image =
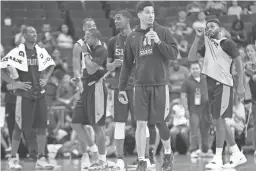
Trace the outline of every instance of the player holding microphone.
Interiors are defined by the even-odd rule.
[[[137,167],[137,171],[144,171],[147,167],[147,163],[145,160],[146,132],[147,123],[154,124],[158,127],[161,139],[165,150],[164,155],[163,169],[166,171],[171,171],[172,167],[173,157],[171,151],[169,130],[166,124],[165,120],[169,113],[169,96],[168,83],[169,61],[177,58],[178,50],[177,46],[168,28],[162,26],[154,22],[155,16],[153,3],[148,1],[142,1],[137,4],[136,10],[141,24],[128,36],[124,53],[123,63],[120,75],[119,90],[119,98],[122,103],[128,103],[128,99],[125,90],[135,61],[135,77],[134,107],[134,116],[137,123],[136,136],[136,140],[139,162]],[[153,31],[148,29],[153,22]]]

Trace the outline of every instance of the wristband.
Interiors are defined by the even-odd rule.
[[[160,40],[155,44],[160,45],[161,44],[161,40]]]

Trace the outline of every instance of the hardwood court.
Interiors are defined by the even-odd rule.
[[[173,171],[205,171],[204,165],[211,159],[200,159],[192,161],[191,160],[189,156],[181,155],[176,155],[175,158]],[[80,160],[78,159],[59,159],[52,161],[53,162],[57,165],[54,170],[55,171],[82,171],[80,167]],[[256,159],[254,159],[253,155],[247,155],[248,162],[245,164],[235,169],[227,170],[227,169],[222,171],[255,171],[256,169]],[[26,171],[34,171],[35,169],[35,162],[22,160],[21,163],[23,166],[23,170]],[[6,171],[10,170],[7,165],[8,161],[6,160],[2,160],[1,163],[1,171]],[[135,157],[128,157],[125,159],[127,163],[130,163],[136,159]],[[160,163],[158,162],[157,167],[155,171],[160,171]],[[127,171],[131,171],[136,169],[134,168],[128,167]],[[225,163],[228,159],[228,157],[225,157]],[[107,171],[115,171],[114,169],[110,169]],[[114,159],[109,159],[110,161],[114,161]],[[157,158],[157,162],[158,161],[161,159]]]

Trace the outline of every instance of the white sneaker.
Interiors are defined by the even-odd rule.
[[[81,169],[88,169],[89,168],[91,164],[90,160],[89,155],[88,153],[84,153],[81,159]]]
[[[153,165],[147,157],[145,160],[147,163],[147,168],[155,168],[156,166],[154,163]]]
[[[193,158],[198,158],[199,157],[199,153],[198,155],[197,151],[193,151],[192,153],[191,151],[190,157]]]
[[[232,154],[230,158],[230,162],[225,164],[223,167],[225,169],[235,168],[237,166],[243,164],[247,162],[247,160],[243,153],[239,152],[240,153]]]
[[[117,159],[116,165],[117,171],[125,171],[126,169],[125,168],[125,164],[123,159]]]
[[[255,149],[254,156],[256,159],[256,151]]]
[[[10,169],[14,169],[21,170],[22,168],[22,167],[19,163],[19,158],[17,154],[16,157],[11,158],[13,157],[9,158],[8,165]]]
[[[221,170],[222,166],[223,166],[223,162],[221,157],[220,156],[216,156],[216,154],[211,161],[207,164],[205,166],[206,169],[217,170]]]
[[[87,169],[90,170],[100,170],[108,168],[108,163],[101,160],[98,161],[98,162],[91,164],[91,166]]]
[[[41,158],[37,160],[36,165],[36,169],[40,169],[51,170],[55,167],[47,161],[45,157],[41,157]]]
[[[202,152],[200,155],[200,157],[204,157],[203,158],[205,157],[208,158],[209,157],[213,157],[213,153],[211,149],[209,149],[206,153]]]

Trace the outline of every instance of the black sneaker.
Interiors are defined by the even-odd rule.
[[[147,162],[143,160],[139,160],[141,161],[138,161],[138,165],[137,166],[136,171],[146,171],[147,167]]]
[[[165,171],[172,171],[173,165],[173,154],[172,153],[170,154],[164,154],[164,161],[162,166],[162,170]]]

